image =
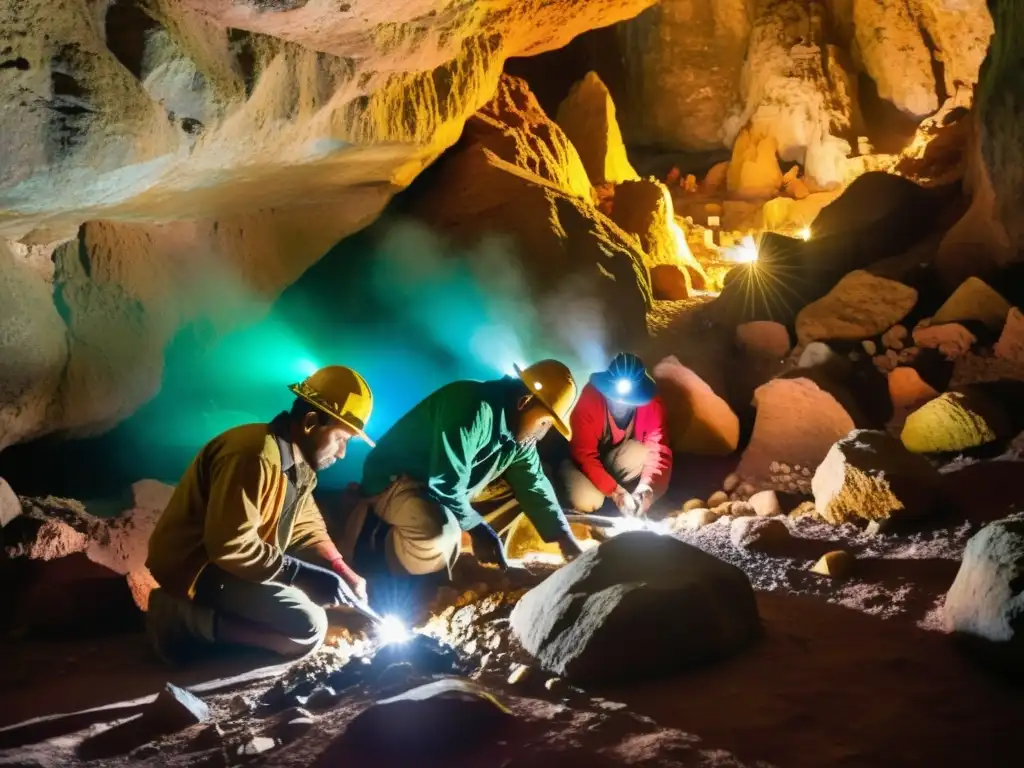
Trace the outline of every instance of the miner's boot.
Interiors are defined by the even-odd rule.
[[[214,642],[215,615],[212,609],[197,604],[190,600],[173,596],[162,589],[158,588],[151,592],[146,617],[146,629],[152,648],[160,660],[169,667],[175,667],[193,658],[205,647],[211,646]]]

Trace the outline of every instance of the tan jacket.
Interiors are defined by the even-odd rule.
[[[303,462],[296,467],[297,493],[291,525],[280,526],[285,497],[286,477],[283,467],[292,465],[292,457],[286,455],[283,463],[280,442],[268,423],[236,427],[215,438],[202,449],[184,475],[150,537],[147,565],[159,585],[174,595],[193,597],[196,580],[207,564],[213,562],[226,571],[252,582],[272,581],[282,566],[283,551],[291,547],[307,547],[330,541],[323,518],[311,494],[316,484],[315,472]]]

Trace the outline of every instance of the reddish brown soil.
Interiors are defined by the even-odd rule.
[[[634,765],[653,766],[947,766],[1014,764],[1024,707],[1024,690],[1006,685],[962,654],[942,629],[941,600],[955,575],[966,539],[985,522],[1002,517],[1021,501],[1020,462],[994,461],[946,469],[951,512],[926,528],[870,537],[852,527],[835,528],[806,519],[788,522],[795,538],[770,553],[742,552],[731,544],[726,520],[685,536],[687,540],[744,568],[755,587],[766,631],[764,640],[729,661],[676,678],[610,690],[578,691],[563,685],[548,692],[539,670],[515,687],[505,682],[515,649],[488,665],[478,677],[505,698],[517,716],[514,728],[457,761],[438,764],[476,766]],[[185,673],[169,674],[153,663],[141,634],[130,633],[76,642],[6,641],[0,649],[4,661],[0,675],[0,765],[51,766],[103,765],[220,766],[248,763],[286,766],[383,764],[333,743],[351,719],[379,694],[363,687],[347,692],[336,706],[316,713],[317,724],[297,741],[251,758],[234,754],[245,734],[271,730],[273,719],[230,714],[228,701],[237,694],[256,699],[285,668],[264,667],[247,678],[231,676],[257,664],[252,658],[208,663]],[[226,734],[213,747],[193,742],[202,726],[119,755],[103,754],[104,733],[132,716],[168,680],[190,687],[209,702]],[[841,546],[858,556],[853,578],[839,583],[807,572],[817,555]],[[643,653],[643,637],[621,653]],[[107,705],[107,710],[60,715]],[[435,764],[425,755],[415,765]]]

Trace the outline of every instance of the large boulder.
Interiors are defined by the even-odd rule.
[[[810,474],[823,460],[833,444],[853,430],[855,425],[849,414],[834,397],[807,378],[774,379],[760,387],[753,393],[757,411],[752,436],[736,470],[743,480],[760,487],[775,486],[782,490],[794,490],[786,486],[791,483],[803,490],[809,486]],[[790,472],[773,469],[784,465]],[[804,469],[809,470],[807,475],[801,474]],[[780,482],[780,476],[790,479]]]
[[[782,324],[770,321],[755,321],[739,325],[736,329],[736,341],[739,348],[745,352],[755,355],[762,355],[774,358],[784,358],[792,348],[788,329]]]
[[[0,530],[21,514],[22,510],[20,500],[6,480],[0,477]]]
[[[941,500],[939,472],[923,457],[910,453],[899,440],[881,431],[855,430],[834,445],[815,472],[812,483],[816,512],[825,520],[836,525],[857,520],[869,521],[920,517],[936,510]]]
[[[739,419],[726,401],[715,393],[710,386],[694,372],[681,364],[677,358],[670,356],[660,361],[652,371],[668,415],[670,445],[674,452],[713,455],[727,455],[736,450],[739,440]]]
[[[626,532],[587,552],[559,570],[527,593],[517,604],[510,617],[512,631],[525,650],[532,654],[545,670],[579,683],[606,683],[662,676],[732,655],[756,638],[761,628],[752,586],[741,570],[677,539],[649,532]],[[643,649],[636,653],[623,653],[624,648]]]
[[[1020,589],[1024,576],[1024,516],[1019,514],[986,526],[968,541],[958,573],[945,599],[943,615],[947,630],[961,638],[987,662],[1003,672],[1018,677],[1024,676],[1024,592]]]
[[[695,289],[707,288],[708,280],[703,267],[692,254],[683,231],[674,214],[672,198],[666,186],[654,179],[623,182],[616,186],[611,218],[623,230],[638,237],[649,267],[670,266],[685,269],[689,281]]]
[[[559,106],[556,115],[556,121],[578,152],[591,182],[595,187],[610,183],[616,184],[629,180],[639,180],[639,176],[630,164],[616,117],[616,109],[609,92],[596,72],[591,71],[582,80],[575,84]]]
[[[901,435],[902,443],[913,453],[939,453],[963,451],[1013,437],[1022,427],[1020,411],[1024,396],[1024,383],[1012,381],[997,381],[969,385],[958,391],[947,392],[927,403],[907,417]]]
[[[1002,296],[980,279],[972,277],[962,283],[933,316],[932,321],[933,325],[970,321],[980,322],[997,332],[1001,331],[1011,308],[1010,304]]]
[[[804,308],[797,317],[796,330],[799,343],[806,344],[818,340],[850,340],[857,341],[879,335],[900,321],[913,309],[918,297],[917,291],[898,282],[873,275],[865,271],[855,271],[843,278],[827,295]]]
[[[553,180],[578,175],[590,188],[581,164],[576,172],[554,169],[548,162],[557,156],[546,139],[562,131],[546,119],[522,80],[506,77],[494,103],[469,122],[463,145],[443,161],[434,182],[443,193],[425,194],[417,204],[414,214],[467,248],[477,246],[482,238],[506,235],[533,304],[539,311],[541,329],[564,349],[577,349],[580,324],[566,321],[568,315],[592,328],[608,328],[606,343],[628,347],[646,336],[646,312],[652,300],[643,254],[636,239],[621,230],[594,207],[590,200]],[[511,110],[507,128],[500,129],[497,112]],[[497,147],[527,167],[502,159],[491,147]],[[521,134],[536,131],[538,140]],[[605,323],[607,317],[616,317],[616,324]],[[515,141],[508,139],[509,133],[520,137]]]

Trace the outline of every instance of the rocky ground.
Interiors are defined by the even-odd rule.
[[[0,707],[0,765],[371,765],[759,765],[802,766],[959,765],[975,763],[978,755],[1012,755],[1024,695],[966,657],[945,632],[941,604],[956,574],[966,541],[984,524],[1004,516],[1020,503],[1020,462],[1011,454],[997,460],[953,462],[942,469],[948,513],[912,528],[870,534],[851,524],[834,526],[799,512],[767,518],[726,515],[696,530],[679,529],[674,535],[744,570],[755,590],[765,636],[731,659],[648,683],[581,689],[536,668],[510,635],[507,615],[524,588],[548,575],[554,566],[535,565],[517,584],[465,560],[455,587],[440,591],[422,631],[456,647],[464,676],[493,692],[511,711],[494,724],[486,717],[492,705],[474,702],[456,716],[466,727],[439,738],[429,758],[382,759],[357,738],[367,727],[347,727],[376,702],[432,680],[433,656],[411,654],[411,665],[373,666],[355,682],[336,672],[354,655],[374,658],[375,642],[342,630],[316,658],[291,666],[266,666],[266,660],[238,655],[208,662],[188,671],[169,673],[153,662],[140,630],[72,639],[8,637],[3,641],[3,703]],[[202,719],[160,727],[168,707],[150,703],[168,681],[188,688],[210,707]],[[693,460],[681,476],[681,490],[705,494],[722,483],[728,460]],[[842,549],[854,556],[848,577],[829,577],[810,571],[822,554]],[[784,526],[783,534],[737,536],[737,527],[750,520]],[[653,638],[636,635],[616,649],[617,655],[643,654]],[[444,704],[419,701],[416,719],[444,716]]]

